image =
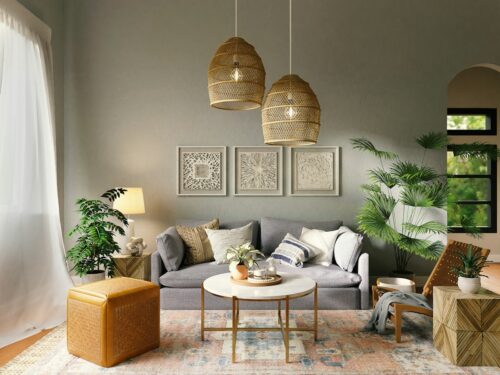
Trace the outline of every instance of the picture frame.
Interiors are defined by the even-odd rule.
[[[227,146],[177,146],[177,196],[227,196]]]
[[[235,146],[233,149],[233,164],[234,168],[233,183],[233,192],[235,196],[283,196],[283,147],[279,146]]]
[[[288,155],[289,177],[289,192],[291,196],[340,196],[340,147],[336,146],[309,146],[307,147],[291,147]]]

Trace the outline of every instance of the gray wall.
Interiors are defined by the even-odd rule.
[[[200,0],[176,1],[154,0],[66,0],[65,5],[64,202],[66,231],[77,222],[73,201],[79,196],[94,197],[113,185],[144,187],[147,214],[137,218],[137,230],[154,249],[154,236],[180,217],[218,217],[223,220],[269,216],[322,220],[338,218],[355,227],[355,216],[364,199],[358,187],[366,181],[365,171],[375,165],[374,160],[351,149],[349,138],[364,136],[410,160],[419,160],[421,154],[412,140],[426,131],[445,131],[448,82],[462,69],[478,63],[500,63],[500,22],[500,2],[492,0],[405,1],[395,0],[366,1],[296,0],[294,23],[294,71],[311,84],[322,106],[322,127],[318,145],[336,145],[342,147],[341,196],[332,198],[264,197],[176,197],[175,146],[180,145],[262,145],[260,111],[230,112],[211,109],[208,104],[207,83],[207,66],[217,46],[233,34],[233,2],[228,0]],[[240,1],[239,33],[256,47],[266,67],[268,87],[288,70],[288,26],[287,1]],[[392,252],[370,243],[372,274],[382,274],[393,268]],[[445,153],[430,153],[428,157],[432,165],[444,171]],[[431,263],[415,260],[409,267],[421,274],[429,271]]]
[[[53,55],[54,83],[54,94],[55,116],[57,162],[58,188],[61,217],[64,215],[63,200],[63,194],[64,184],[63,180],[64,164],[64,85],[64,23],[63,0],[17,0],[52,29],[52,38],[51,42]]]

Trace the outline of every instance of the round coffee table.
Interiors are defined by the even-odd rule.
[[[201,340],[204,340],[205,332],[212,331],[232,331],[232,363],[236,362],[236,340],[238,331],[281,331],[283,337],[285,349],[285,360],[289,364],[289,333],[295,331],[310,331],[314,332],[314,340],[317,340],[318,332],[318,317],[317,313],[318,301],[317,283],[310,278],[294,274],[280,274],[283,278],[282,283],[271,286],[249,286],[237,285],[230,280],[230,273],[226,273],[210,277],[203,282],[201,288]],[[277,308],[279,327],[249,327],[239,328],[239,301],[270,302],[277,302]],[[205,291],[215,296],[232,299],[232,328],[205,327],[205,310],[204,303]],[[314,292],[314,327],[294,328],[290,328],[289,317],[289,304],[290,300],[306,296]],[[285,301],[285,324],[283,324],[281,313],[281,302]]]

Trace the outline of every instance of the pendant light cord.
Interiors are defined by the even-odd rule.
[[[289,73],[291,76],[292,72],[292,0],[289,0]]]
[[[235,0],[235,37],[239,36],[238,35],[238,16],[237,18],[238,10],[238,0]]]

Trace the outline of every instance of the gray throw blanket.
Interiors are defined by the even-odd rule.
[[[379,334],[385,334],[386,324],[391,303],[400,303],[415,306],[419,306],[432,309],[425,296],[421,294],[407,292],[396,291],[383,294],[378,301],[373,311],[371,319],[365,328],[365,330],[377,330]]]

